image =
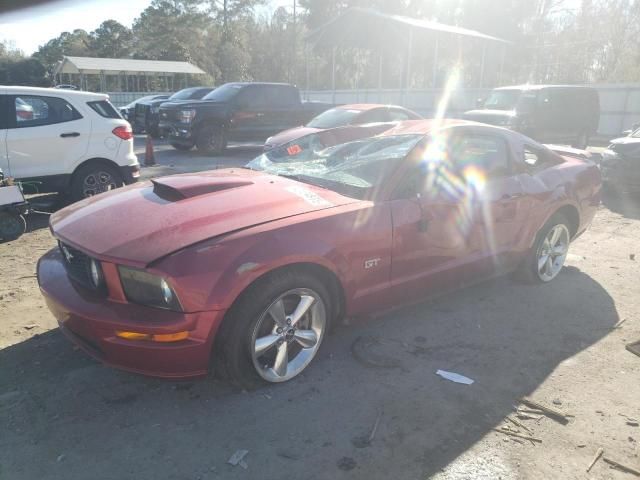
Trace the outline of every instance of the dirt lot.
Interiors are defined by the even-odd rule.
[[[424,304],[403,308],[364,323],[337,328],[305,375],[289,384],[241,393],[211,379],[195,382],[166,382],[115,371],[93,361],[63,338],[41,299],[34,274],[37,258],[54,245],[42,215],[30,218],[30,232],[14,243],[0,244],[0,479],[283,479],[536,479],[632,479],[633,475],[611,469],[601,459],[588,475],[585,470],[598,447],[604,447],[606,456],[640,470],[640,358],[625,350],[625,344],[640,339],[640,288],[638,270],[640,259],[640,208],[626,201],[607,201],[589,231],[574,243],[567,267],[552,284],[530,287],[501,278]],[[520,420],[541,444],[510,438],[492,429],[502,427],[523,395],[572,415],[566,425],[546,417]],[[476,380],[471,386],[453,383],[434,375],[438,368],[460,373]],[[237,449],[248,449],[245,469],[225,463]]]

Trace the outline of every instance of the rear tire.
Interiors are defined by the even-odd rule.
[[[212,357],[214,369],[218,375],[241,388],[252,389],[265,384],[288,381],[303,372],[314,358],[331,323],[334,309],[331,304],[331,295],[323,282],[309,273],[295,270],[284,270],[267,276],[250,286],[228,312],[217,334]],[[294,315],[299,307],[305,312],[296,323]],[[281,369],[282,363],[277,363],[283,348],[286,366]],[[276,322],[276,317],[281,317],[281,323]],[[306,309],[299,306],[308,304]],[[283,309],[277,309],[279,303]]]
[[[188,151],[192,149],[193,145],[194,144],[186,144],[180,143],[170,142],[170,145],[175,149],[181,151]]]
[[[196,138],[196,145],[198,150],[203,153],[214,155],[221,155],[225,151],[227,144],[226,133],[223,126],[218,125],[216,126],[204,126],[199,132]]]
[[[547,283],[554,279],[560,272],[563,267],[571,240],[570,225],[567,219],[562,214],[554,214],[540,230],[536,236],[536,240],[526,257],[520,266],[516,276],[527,283]]]
[[[7,241],[14,241],[26,232],[26,221],[23,215],[16,212],[0,211],[0,239]]]
[[[71,185],[71,197],[74,202],[92,196],[123,186],[124,182],[120,173],[114,166],[104,163],[90,163],[80,167],[74,174]]]

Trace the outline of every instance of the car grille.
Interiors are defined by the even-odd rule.
[[[160,120],[165,121],[175,121],[177,116],[178,111],[175,111],[167,109],[160,109]]]
[[[79,250],[61,242],[59,242],[59,247],[63,257],[63,262],[70,278],[82,286],[94,291],[101,291],[103,288],[96,288],[91,280],[91,271],[90,264],[92,258]]]

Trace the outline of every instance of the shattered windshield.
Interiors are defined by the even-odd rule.
[[[382,185],[384,180],[407,155],[423,137],[423,135],[400,135],[369,138],[324,148],[317,135],[312,134],[264,153],[249,163],[247,168],[287,177],[338,191],[343,194],[357,198],[363,198],[372,190]]]

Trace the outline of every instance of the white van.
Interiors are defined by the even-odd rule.
[[[39,192],[58,192],[66,194],[77,200],[137,181],[140,171],[138,160],[133,151],[133,136],[130,124],[120,116],[105,94],[69,90],[27,87],[0,86],[0,167],[6,175],[23,182],[30,182],[32,186],[25,189],[26,193]]]

